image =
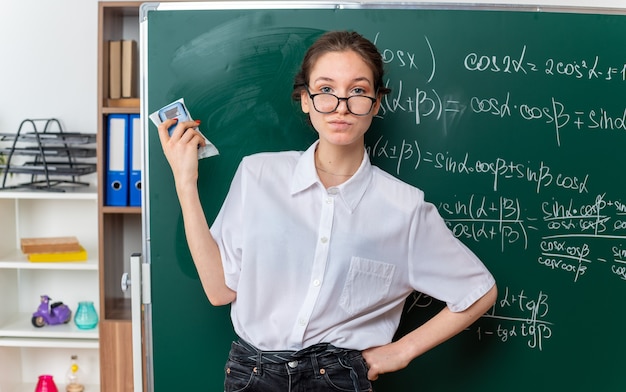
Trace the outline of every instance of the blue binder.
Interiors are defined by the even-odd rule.
[[[107,137],[107,149],[105,203],[109,206],[127,206],[129,197],[128,185],[129,163],[128,150],[129,114],[111,114],[108,116]]]
[[[141,178],[141,169],[142,163],[141,150],[141,123],[139,114],[131,114],[129,117],[129,124],[130,128],[129,135],[129,163],[130,167],[129,184],[129,206],[141,206],[142,195],[141,194],[142,183]]]

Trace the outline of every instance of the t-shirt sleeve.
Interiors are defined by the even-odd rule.
[[[230,188],[223,204],[210,230],[219,248],[223,265],[226,285],[232,290],[237,291],[241,267],[242,241],[241,231],[243,226],[242,222],[243,200],[243,160],[237,170],[231,183]]]
[[[490,290],[495,285],[495,279],[475,254],[454,236],[433,204],[426,202],[422,199],[416,209],[411,229],[412,247],[410,254],[414,257],[410,262],[410,281],[414,289],[437,299],[445,302],[451,311],[458,312],[465,310]]]

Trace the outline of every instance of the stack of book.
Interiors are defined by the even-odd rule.
[[[132,106],[139,106],[138,95],[138,66],[137,62],[138,54],[137,42],[133,40],[114,40],[109,42],[109,106],[125,107]]]
[[[62,262],[87,261],[87,253],[76,237],[70,236],[68,237],[51,237],[21,238],[21,247],[22,251],[27,257],[30,262]]]

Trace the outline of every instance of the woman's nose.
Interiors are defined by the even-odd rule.
[[[339,98],[339,102],[337,107],[335,111],[336,111],[341,113],[350,112],[348,108],[348,99],[346,98]]]

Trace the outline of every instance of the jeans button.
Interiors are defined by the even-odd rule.
[[[293,369],[294,367],[295,369],[298,365],[298,361],[290,361],[292,362],[288,362],[288,366]]]

